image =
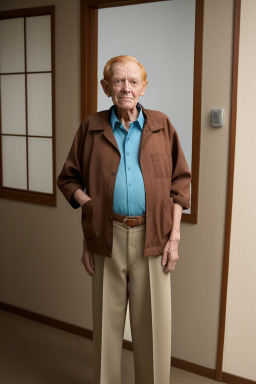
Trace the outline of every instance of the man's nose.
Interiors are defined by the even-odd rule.
[[[123,91],[127,93],[131,92],[130,91],[130,85],[128,80],[126,79],[123,84]]]

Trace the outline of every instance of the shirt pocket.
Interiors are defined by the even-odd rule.
[[[158,178],[171,178],[172,166],[172,159],[171,154],[167,153],[152,153],[151,156],[152,161],[155,175]]]

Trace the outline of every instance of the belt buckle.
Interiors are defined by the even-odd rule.
[[[134,216],[128,216],[130,217],[125,217],[123,221],[123,225],[126,229],[130,229],[135,227],[132,227],[125,225],[125,222],[130,219],[136,219],[137,221],[137,227],[138,225],[138,218]]]

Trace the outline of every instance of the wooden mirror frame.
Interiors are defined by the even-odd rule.
[[[81,8],[80,12],[81,20],[81,121],[93,113],[97,112],[97,85],[98,81],[97,77],[98,55],[98,9],[155,2],[162,0],[81,0]],[[183,213],[182,218],[182,222],[197,223],[198,217],[198,201],[199,179],[200,149],[201,125],[201,111],[202,89],[202,63],[203,41],[203,22],[204,0],[196,0],[195,27],[194,64],[193,113],[192,153],[192,164],[191,169],[192,173],[191,194],[191,213]]]

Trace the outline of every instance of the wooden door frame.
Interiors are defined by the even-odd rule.
[[[223,258],[222,276],[221,295],[220,310],[219,325],[218,346],[217,355],[216,378],[217,381],[222,381],[223,375],[223,363],[224,341],[225,336],[226,314],[227,296],[228,282],[229,264],[230,248],[231,228],[233,197],[234,174],[235,156],[236,127],[237,117],[237,105],[238,83],[239,44],[240,32],[241,3],[241,0],[235,0],[234,17],[233,52],[232,86],[231,107],[230,135],[229,150],[229,160],[228,181],[228,185],[226,203],[226,211],[225,234]]]

